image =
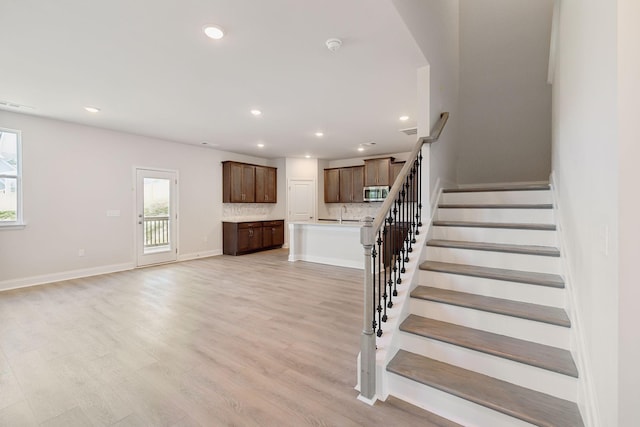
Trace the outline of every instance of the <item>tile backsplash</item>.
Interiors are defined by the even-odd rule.
[[[283,218],[275,218],[274,215],[276,204],[250,203],[223,203],[222,221],[247,221],[258,220],[281,219]]]
[[[373,203],[356,203],[334,204],[327,204],[328,219],[336,219],[340,217],[340,212],[342,209],[342,219],[360,220],[366,216],[375,217],[379,209],[382,205],[382,202],[377,202]]]

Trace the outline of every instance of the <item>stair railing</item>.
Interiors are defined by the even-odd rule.
[[[376,389],[375,375],[376,365],[376,338],[383,335],[382,325],[387,321],[387,310],[393,307],[394,298],[397,294],[397,286],[401,285],[406,263],[408,263],[422,223],[421,211],[422,207],[422,148],[424,144],[437,142],[450,114],[444,111],[433,128],[430,136],[419,139],[392,186],[387,197],[374,218],[365,217],[361,229],[361,243],[364,248],[364,320],[361,338],[360,369],[360,399],[369,402],[374,400]]]

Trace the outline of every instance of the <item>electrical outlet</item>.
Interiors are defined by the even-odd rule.
[[[83,249],[79,249],[78,252],[78,256],[80,257],[84,257],[85,255],[85,250]]]

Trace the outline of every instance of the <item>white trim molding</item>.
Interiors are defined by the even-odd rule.
[[[573,274],[571,268],[572,255],[569,250],[570,246],[566,243],[563,225],[566,223],[562,210],[562,202],[559,198],[557,176],[552,172],[549,180],[551,188],[552,198],[556,216],[558,243],[561,255],[561,264],[564,278],[567,297],[567,310],[571,323],[571,351],[579,373],[577,402],[584,422],[585,427],[594,427],[598,426],[599,414],[597,400],[592,375],[591,363],[587,350],[587,342],[582,324],[581,309],[573,285]]]
[[[128,263],[118,264],[94,267],[85,269],[72,270],[63,272],[54,273],[23,278],[0,281],[0,291],[4,291],[21,288],[42,285],[50,283],[76,279],[93,276],[131,270],[135,268],[135,263],[130,262]]]

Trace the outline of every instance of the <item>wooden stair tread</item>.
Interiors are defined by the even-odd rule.
[[[583,427],[584,425],[576,403],[538,392],[481,374],[402,350],[401,349],[387,366],[387,371],[440,390],[538,426],[547,427]]]
[[[447,263],[434,261],[425,261],[420,266],[421,270],[433,271],[445,273],[463,275],[475,277],[514,282],[559,288],[564,288],[564,282],[561,276],[553,274],[494,268],[462,264]]]
[[[565,327],[571,327],[570,320],[564,309],[560,308],[498,298],[425,286],[419,286],[411,292],[411,297],[436,302],[483,311],[525,319]]]
[[[578,372],[574,361],[569,351],[562,349],[467,327],[410,314],[401,325],[399,330],[496,356],[544,369],[577,378]]]
[[[556,257],[560,257],[560,251],[554,247],[544,246],[524,245],[489,243],[482,242],[460,241],[436,239],[427,240],[427,246],[447,248],[462,249],[476,250],[508,253]]]
[[[480,228],[516,229],[521,230],[529,230],[552,231],[556,231],[556,225],[552,224],[538,224],[516,223],[503,223],[481,222],[453,221],[439,221],[437,220],[432,222],[434,226],[447,227],[457,227]]]
[[[457,188],[443,189],[442,193],[464,193],[471,192],[469,193],[480,192],[493,192],[516,191],[527,191],[550,190],[550,185],[546,184],[532,184],[528,185],[514,185],[492,186],[481,187],[467,188]]]
[[[471,204],[439,204],[437,208],[448,209],[552,209],[554,205],[550,204],[488,204],[475,203]]]

